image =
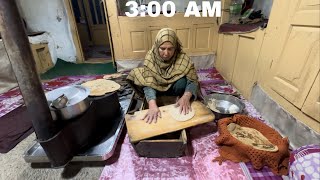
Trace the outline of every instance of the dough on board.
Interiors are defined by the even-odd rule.
[[[172,108],[169,108],[169,112],[172,118],[178,121],[185,121],[189,120],[195,116],[195,111],[191,106],[192,110],[192,112],[191,110],[188,114],[184,115],[182,112],[180,115],[180,107],[176,107],[175,105],[172,105]]]

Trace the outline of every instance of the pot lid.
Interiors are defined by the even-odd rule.
[[[66,106],[70,106],[76,104],[81,101],[85,99],[89,96],[90,92],[91,91],[87,88],[83,86],[79,85],[73,85],[71,86],[66,86],[47,92],[45,95],[48,102],[51,102],[64,94],[68,99],[68,104],[67,102]]]

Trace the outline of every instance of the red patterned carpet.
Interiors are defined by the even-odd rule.
[[[114,156],[106,161],[106,165],[101,175],[100,179],[140,179],[144,178],[151,179],[225,179],[281,179],[281,177],[275,175],[266,167],[259,171],[253,169],[251,163],[235,163],[227,161],[220,166],[217,162],[212,162],[213,159],[218,156],[218,147],[213,141],[218,135],[216,124],[213,122],[187,129],[189,141],[188,152],[186,156],[179,158],[144,158],[138,157],[130,143],[127,135],[121,140]],[[31,133],[33,132],[31,121],[23,104],[22,97],[18,89],[14,89],[0,95],[0,152],[3,153],[7,152]],[[236,89],[229,85],[213,67],[212,69],[199,70],[198,73],[202,94],[206,95],[212,92],[217,92],[233,94],[237,94]],[[84,81],[102,77],[102,75],[97,76],[92,75],[88,76],[69,76],[57,78],[43,84],[43,89],[47,91],[70,84],[79,84]],[[260,115],[250,103],[242,98],[242,101],[246,104],[245,114],[262,120]]]

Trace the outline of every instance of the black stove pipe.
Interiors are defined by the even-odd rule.
[[[23,22],[20,16],[15,0],[0,0],[0,31],[4,45],[8,55],[25,103],[29,112],[32,117],[32,123],[38,139],[40,141],[45,141],[53,137],[59,131],[52,119],[48,105],[36,70],[34,58],[30,46],[24,27]]]
[[[93,140],[98,142],[105,136],[108,131],[107,127],[110,127],[110,122],[115,116],[119,116],[120,108],[119,100],[116,92],[112,93],[101,99],[91,100],[93,101],[89,110],[76,119],[71,119],[63,125],[58,126],[56,121],[53,121],[38,75],[36,71],[35,64],[31,50],[15,0],[0,0],[0,32],[10,61],[21,91],[24,101],[31,116],[34,129],[36,133],[38,141],[43,148],[53,167],[62,167],[72,160],[73,156],[80,150],[90,146]],[[110,108],[106,112],[105,107]]]

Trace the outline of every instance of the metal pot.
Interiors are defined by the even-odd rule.
[[[241,100],[236,97],[231,95],[222,94],[214,93],[216,94],[211,94],[207,96],[204,97],[205,104],[206,104],[208,108],[217,113],[226,115],[230,115],[238,113],[241,113],[245,107]]]
[[[88,98],[90,91],[89,89],[83,86],[77,85],[73,85],[75,86],[65,86],[46,93],[46,96],[53,120],[67,120],[72,119],[84,113],[90,106],[90,101]],[[67,96],[68,101],[63,108],[57,108],[53,106],[52,107],[52,102],[58,98],[62,96],[63,95]]]
[[[64,120],[68,120],[76,117],[84,113],[90,106],[90,102],[87,98],[83,100],[76,104],[59,109],[55,109],[51,107],[50,108],[51,114],[53,118],[53,120],[57,120],[59,119]]]

